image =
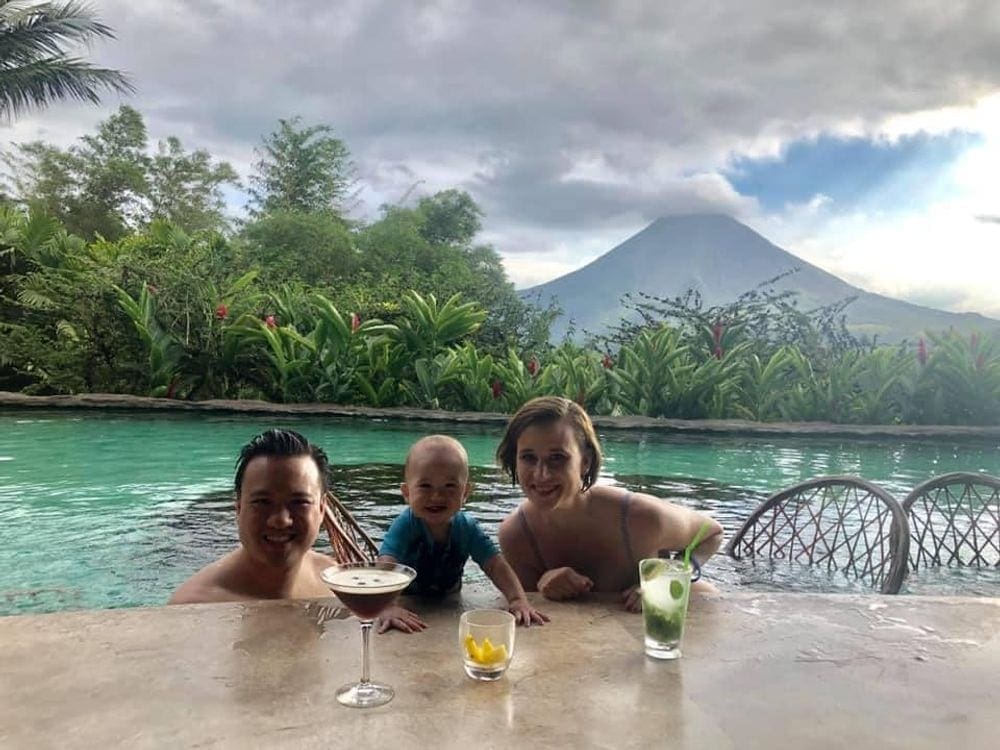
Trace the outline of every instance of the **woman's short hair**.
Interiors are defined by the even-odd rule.
[[[529,427],[550,424],[565,420],[571,427],[578,440],[582,454],[589,463],[587,470],[582,478],[584,491],[596,482],[599,473],[602,457],[600,444],[592,423],[585,410],[572,400],[555,396],[545,396],[532,399],[521,406],[508,423],[500,443],[496,451],[496,459],[501,468],[509,475],[515,484],[518,480],[516,468],[517,460],[517,444],[521,434]]]

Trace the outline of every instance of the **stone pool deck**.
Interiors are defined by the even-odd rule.
[[[158,411],[185,413],[232,413],[339,417],[365,419],[393,419],[417,421],[504,425],[510,417],[506,414],[485,412],[463,412],[406,408],[376,408],[327,404],[282,404],[252,400],[219,400],[187,401],[116,394],[86,394],[51,396],[31,396],[19,393],[0,391],[0,408],[75,409]],[[882,437],[902,439],[938,438],[981,439],[1000,439],[1000,426],[876,425],[848,425],[823,422],[754,422],[742,420],[686,420],[631,416],[616,417],[593,416],[594,425],[603,430],[623,430],[702,435],[814,435],[852,437]]]
[[[418,607],[431,626],[421,634],[390,633],[373,638],[372,676],[394,686],[397,698],[387,706],[365,711],[341,707],[332,697],[337,687],[360,676],[361,644],[357,623],[332,599],[313,602],[259,602],[67,613],[1,618],[0,746],[7,748],[186,747],[520,748],[960,748],[996,747],[996,708],[1000,699],[1000,598],[949,598],[782,594],[729,594],[692,601],[681,660],[663,663],[643,656],[641,616],[626,613],[611,597],[572,603],[535,602],[553,618],[549,625],[518,630],[513,662],[506,676],[495,683],[474,683],[462,671],[457,630],[460,609],[497,603],[482,593],[431,608]]]

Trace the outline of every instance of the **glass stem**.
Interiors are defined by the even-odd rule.
[[[370,620],[361,620],[361,626],[363,645],[363,672],[360,685],[367,685],[370,683],[369,660],[369,647],[370,633],[374,622]]]

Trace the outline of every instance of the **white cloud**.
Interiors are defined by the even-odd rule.
[[[395,202],[419,180],[418,192],[456,186],[469,190],[486,211],[484,236],[504,255],[511,277],[524,286],[587,263],[661,214],[718,210],[745,220],[781,246],[873,288],[913,295],[947,282],[963,292],[962,304],[984,304],[980,269],[992,269],[988,248],[997,226],[970,217],[1000,213],[985,184],[996,173],[1000,4],[957,0],[946,5],[905,0],[798,3],[775,0],[503,4],[477,0],[403,4],[357,0],[328,4],[297,0],[104,0],[97,9],[119,38],[94,47],[94,61],[130,71],[140,89],[131,103],[145,114],[153,140],[177,133],[189,148],[204,147],[246,173],[259,140],[283,116],[330,124],[352,149],[364,185],[362,213],[372,216],[381,202]],[[944,133],[957,126],[984,134],[986,144],[941,176],[941,192],[919,215],[888,215],[875,197],[854,216],[836,216],[837,207],[822,198],[765,217],[754,200],[738,195],[721,175],[735,157],[778,156],[790,141],[828,133],[893,139],[919,132]],[[110,99],[104,109],[57,107],[24,119],[3,134],[8,141],[44,138],[65,145],[89,130],[118,104]],[[947,242],[944,262],[931,251]]]
[[[780,215],[755,217],[755,226],[780,246],[866,290],[953,311],[972,311],[1000,319],[1000,298],[995,281],[1000,278],[1000,225],[980,218],[1000,213],[996,184],[1000,168],[1000,96],[991,96],[966,108],[953,108],[940,112],[922,112],[888,122],[887,134],[894,137],[922,132],[943,133],[958,127],[977,133],[982,141],[968,148],[953,164],[943,166],[931,185],[888,185],[886,193],[917,189],[932,197],[928,204],[902,211],[883,208],[877,195],[857,210],[839,216],[821,201],[812,211],[800,206],[787,207]]]

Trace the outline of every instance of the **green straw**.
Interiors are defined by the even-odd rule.
[[[695,536],[686,548],[685,547],[683,560],[686,568],[691,568],[690,559],[692,552],[701,542],[711,527],[711,523],[706,521],[699,529]]]

